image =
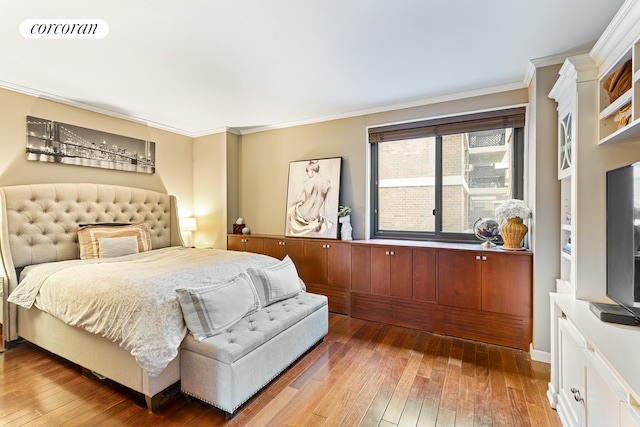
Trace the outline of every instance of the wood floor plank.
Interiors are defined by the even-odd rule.
[[[530,420],[525,397],[523,391],[519,389],[508,387],[508,391],[510,403],[511,412],[512,412],[513,425],[519,427],[531,427],[532,425]]]
[[[344,406],[349,396],[355,394],[353,388],[359,391],[359,387],[355,385],[356,381],[360,382],[359,373],[363,371],[364,365],[368,364],[369,358],[373,353],[371,349],[362,348],[360,349],[353,349],[348,359],[351,362],[343,376],[336,384],[331,393],[326,395],[314,410],[314,413],[327,419],[335,409],[340,406]]]
[[[422,352],[423,356],[418,375],[429,378],[436,356],[440,350],[441,341],[438,337],[432,334],[422,333],[419,338],[415,347],[414,346],[414,351]]]
[[[429,379],[416,375],[413,382],[399,421],[398,422],[398,427],[409,427],[416,426],[418,421],[419,416],[422,409],[423,396],[425,395],[428,387]]]
[[[465,376],[475,377],[476,373],[476,357],[477,351],[476,344],[472,341],[467,341],[465,340],[463,344],[462,369],[461,374]]]
[[[538,391],[537,382],[529,357],[526,353],[522,352],[515,353],[517,369],[517,373],[520,378],[523,388],[524,395],[527,403],[540,407],[544,404]]]
[[[349,411],[340,425],[342,426],[349,427],[360,425],[367,411],[385,380],[387,373],[391,366],[392,357],[386,357],[381,359],[380,368],[373,371],[373,375],[368,375],[368,380],[354,401]]]
[[[335,342],[328,346],[325,352],[310,366],[293,381],[290,386],[296,388],[301,388],[306,382],[312,378],[321,370],[327,370],[330,362],[332,358],[341,357],[344,355],[344,350],[345,344]]]
[[[234,427],[273,425],[278,426],[436,426],[560,426],[558,417],[545,398],[550,373],[549,364],[531,361],[528,353],[518,350],[428,333],[421,331],[366,321],[332,313],[329,319],[329,332],[322,343],[316,345],[241,407],[232,419],[226,419],[222,411],[196,399],[178,393],[155,413],[148,413],[141,395],[111,381],[83,377],[79,367],[26,342],[17,344],[0,354],[0,426],[105,426],[166,427],[199,425]]]
[[[397,385],[382,417],[383,419],[393,424],[398,424],[409,395],[422,359],[422,355],[413,354],[408,360],[402,373]]]
[[[457,407],[459,393],[461,373],[461,367],[456,364],[450,364],[445,372],[445,379],[442,394],[442,399],[440,405],[442,409],[450,410],[455,412]]]
[[[457,398],[456,415],[456,427],[473,427],[475,418],[475,398],[476,396],[475,381],[473,377],[468,375],[463,375],[461,370],[458,399]]]
[[[421,413],[418,419],[418,426],[434,426],[438,417],[438,413],[440,409],[440,403],[442,396],[446,374],[444,370],[432,370],[427,389],[423,400]]]
[[[296,395],[299,390],[292,387],[287,387],[280,393],[260,411],[260,413],[244,425],[247,427],[259,427],[267,425],[270,419],[285,408],[291,399]]]
[[[510,402],[506,382],[505,371],[503,365],[502,354],[499,348],[490,347],[488,352],[489,356],[490,380],[490,386],[492,401],[492,415],[493,425],[500,426],[511,426],[512,424],[510,407],[509,406]]]
[[[391,362],[386,376],[362,421],[362,425],[378,425],[382,420],[383,415],[389,403],[406,367],[408,360],[404,358],[393,357],[390,362]]]

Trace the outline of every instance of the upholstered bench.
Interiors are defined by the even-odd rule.
[[[326,335],[328,331],[328,314],[327,297],[320,295],[304,292],[293,297],[274,303],[243,318],[224,332],[198,342],[190,333],[185,339],[180,350],[181,378],[181,388],[183,392],[217,407],[226,412],[228,417],[232,416],[235,410]]]

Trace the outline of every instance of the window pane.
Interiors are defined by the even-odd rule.
[[[497,130],[443,136],[443,203],[442,232],[471,233],[474,222],[479,218],[493,218],[496,205],[500,202],[511,198],[512,170],[511,154],[513,143],[513,129],[501,129]]]
[[[378,226],[379,230],[392,231],[434,231],[435,185],[435,137],[378,143]]]

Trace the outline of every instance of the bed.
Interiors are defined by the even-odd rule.
[[[88,309],[70,325],[59,319],[60,314],[44,306],[47,295],[43,290],[49,276],[62,278],[62,287],[49,289],[49,297],[70,294],[68,305],[79,297],[72,293],[73,286],[110,296],[135,293],[134,288],[116,288],[110,279],[96,279],[109,272],[123,274],[122,282],[137,275],[134,270],[148,268],[151,284],[146,287],[159,287],[148,299],[162,300],[160,305],[179,307],[173,286],[192,285],[196,276],[215,282],[219,267],[213,267],[208,259],[214,256],[224,263],[223,273],[226,278],[249,266],[267,266],[275,260],[262,255],[234,253],[227,251],[184,248],[179,228],[175,196],[131,187],[84,183],[64,183],[0,187],[0,252],[8,280],[8,289],[13,298],[19,294],[24,298],[20,305],[8,304],[8,320],[4,328],[6,341],[23,339],[79,365],[87,372],[108,378],[144,395],[148,409],[152,412],[161,403],[163,391],[180,380],[180,365],[178,348],[187,331],[181,316],[172,323],[157,320],[176,316],[155,313],[155,318],[150,313],[158,309],[146,304],[131,306],[126,314],[111,317],[133,318],[130,313],[149,314],[134,322],[142,329],[124,338],[114,333],[96,332],[91,329],[102,317],[96,315],[97,311],[90,303],[81,303]],[[79,260],[81,246],[78,242],[78,230],[97,224],[105,228],[111,225],[145,224],[152,250],[115,258]],[[146,357],[136,344],[141,336],[154,336],[154,324],[161,324],[160,330],[176,330],[165,342],[160,335],[159,341],[142,347],[153,347],[152,357]],[[108,326],[122,335],[133,330],[130,323]],[[30,281],[35,288],[23,292],[24,283]],[[167,269],[170,263],[180,266],[176,272]],[[92,273],[86,273],[87,264],[91,265]],[[18,288],[20,276],[24,278]]]

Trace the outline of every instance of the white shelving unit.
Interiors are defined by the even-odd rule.
[[[577,256],[580,251],[577,222],[580,218],[579,209],[585,201],[580,196],[581,189],[578,183],[578,174],[586,169],[580,169],[581,144],[590,144],[594,137],[592,132],[588,132],[584,125],[589,117],[595,117],[595,98],[589,105],[588,100],[589,94],[593,92],[597,82],[597,69],[593,60],[588,54],[568,58],[562,66],[559,79],[548,95],[558,103],[558,178],[561,184],[560,237],[559,241],[561,258],[560,263],[560,276],[557,281],[557,292],[577,297],[581,291],[576,285],[577,271]]]
[[[627,0],[589,54],[567,58],[560,71],[560,75],[549,96],[558,102],[558,177],[561,187],[559,246],[564,250],[570,241],[570,251],[561,250],[557,292],[551,295],[551,376],[548,392],[549,403],[557,409],[564,426],[640,426],[640,365],[633,356],[640,342],[640,327],[614,325],[603,322],[589,310],[589,301],[613,302],[606,298],[606,171],[640,160],[640,0]],[[632,61],[632,87],[611,103],[603,83],[628,60]],[[615,115],[627,105],[632,109],[629,123],[620,127]]]
[[[605,144],[634,140],[640,138],[640,88],[640,20],[638,20],[638,1],[626,1],[591,51],[591,55],[595,60],[600,71],[599,76],[599,144]],[[602,83],[628,60],[632,60],[632,87],[612,103]],[[632,113],[627,125],[621,127],[615,118],[619,110],[630,105]]]

